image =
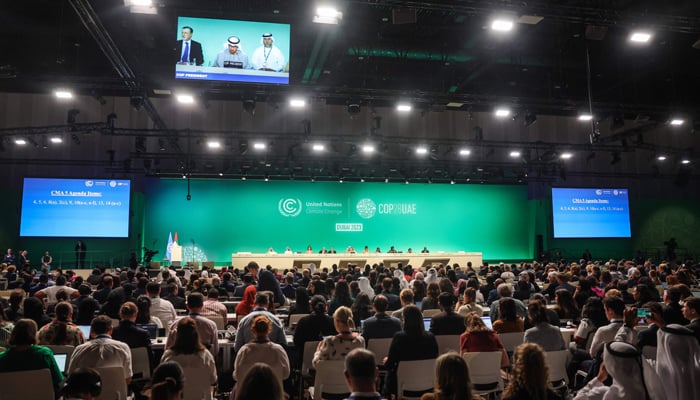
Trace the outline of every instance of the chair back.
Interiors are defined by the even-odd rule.
[[[567,371],[567,367],[570,354],[571,354],[569,350],[560,350],[558,351],[553,351],[545,352],[545,361],[548,367],[549,373],[549,381],[552,382],[554,388],[556,389],[565,387],[569,381]]]
[[[224,317],[220,316],[206,316],[204,317],[210,320],[211,320],[216,323],[217,330],[224,330],[225,326]]]
[[[150,361],[148,353],[148,348],[144,347],[140,347],[136,348],[131,348],[132,371],[135,376],[139,374],[141,375],[141,378],[147,379],[151,379],[151,368]]]
[[[435,315],[440,313],[442,311],[439,309],[429,309],[422,311],[423,318],[431,318]]]
[[[186,377],[186,381],[184,388],[183,400],[212,400],[212,386],[210,383],[210,371],[205,368],[183,368],[184,376]]]
[[[127,387],[123,369],[122,367],[100,367],[95,369],[100,373],[101,379],[101,387],[102,387],[100,395],[95,399],[100,400],[126,400],[128,395]]]
[[[504,333],[498,334],[500,340],[504,347],[506,351],[510,354],[514,353],[516,347],[524,342],[524,332],[516,332],[514,333]]]
[[[399,361],[397,371],[397,397],[399,400],[404,399],[419,399],[423,393],[429,392],[433,390],[435,365],[436,359],[426,359],[428,360],[404,361]]]
[[[312,365],[313,357],[320,341],[308,341],[310,342],[305,342],[304,346],[302,362],[301,373],[303,375],[308,375],[310,370],[312,369]]]
[[[350,391],[344,378],[344,360],[331,360],[327,361],[322,361],[317,365],[314,386],[308,390],[314,400],[318,400],[332,398],[348,398]]]
[[[374,338],[367,340],[367,349],[373,353],[375,357],[375,362],[378,366],[383,365],[383,361],[384,357],[388,356],[390,346],[393,339],[391,338]]]
[[[52,378],[49,369],[38,370],[11,372],[0,373],[0,400],[32,399],[33,400],[54,400],[54,390]]]
[[[462,355],[469,367],[470,378],[474,388],[474,391],[478,394],[485,394],[503,391],[503,382],[500,373],[500,369],[502,354],[501,350],[492,352],[467,352]]]
[[[459,353],[460,349],[460,335],[434,335],[438,345],[439,354],[444,354],[448,352],[453,351]]]

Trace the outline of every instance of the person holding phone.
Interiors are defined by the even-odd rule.
[[[660,304],[656,302],[649,302],[644,304],[644,307],[639,308],[633,307],[626,309],[623,314],[623,319],[624,323],[616,335],[615,340],[620,340],[636,345],[640,351],[646,346],[657,347],[657,334],[660,328],[665,327],[662,308]],[[634,328],[639,323],[642,318],[645,320],[649,327],[638,332]]]

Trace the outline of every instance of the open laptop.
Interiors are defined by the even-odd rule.
[[[158,328],[156,324],[136,324],[137,327],[146,330],[149,334],[149,335],[152,340],[157,338],[158,336]]]
[[[66,372],[67,354],[63,353],[57,353],[59,354],[54,354],[54,358],[58,366],[59,370],[65,373]]]
[[[90,334],[91,326],[89,325],[78,325],[78,328],[82,331],[83,337],[86,339],[84,340],[89,340],[90,338]]]
[[[430,330],[431,322],[432,318],[426,317],[428,318],[423,318],[424,325],[425,331],[429,331]]]
[[[492,329],[492,322],[490,316],[482,316],[481,318],[484,323],[485,324],[487,328]]]

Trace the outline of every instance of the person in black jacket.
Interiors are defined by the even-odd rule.
[[[136,326],[136,320],[138,313],[138,307],[132,302],[126,302],[121,306],[119,314],[120,318],[119,325],[112,330],[112,339],[126,343],[131,348],[135,348],[146,347],[150,366],[152,372],[154,361],[150,335],[147,331]]]
[[[73,306],[75,311],[74,315],[75,323],[78,325],[90,325],[93,318],[94,318],[96,311],[100,310],[100,305],[91,295],[91,290],[90,286],[86,284],[81,284],[78,289],[80,296],[72,301]]]
[[[466,329],[464,318],[463,316],[455,312],[453,302],[454,296],[449,293],[443,292],[439,295],[438,300],[441,312],[432,317],[429,331],[435,335],[461,335]]]
[[[311,314],[303,317],[299,320],[294,331],[293,340],[297,354],[297,365],[301,365],[305,343],[311,341],[317,341],[322,340],[324,336],[334,335],[337,334],[332,317],[326,313],[326,299],[320,295],[316,295],[311,298],[310,305]]]
[[[250,274],[257,277],[257,292],[266,291],[273,292],[275,307],[283,306],[286,301],[285,297],[281,290],[280,283],[272,272],[266,269],[261,269],[259,265],[255,262],[251,261],[248,265],[248,270]]]

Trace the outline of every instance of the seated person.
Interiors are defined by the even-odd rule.
[[[524,321],[521,317],[517,315],[515,301],[511,298],[505,298],[500,300],[498,304],[499,310],[499,319],[493,322],[493,330],[497,333],[509,333],[524,332]]]

